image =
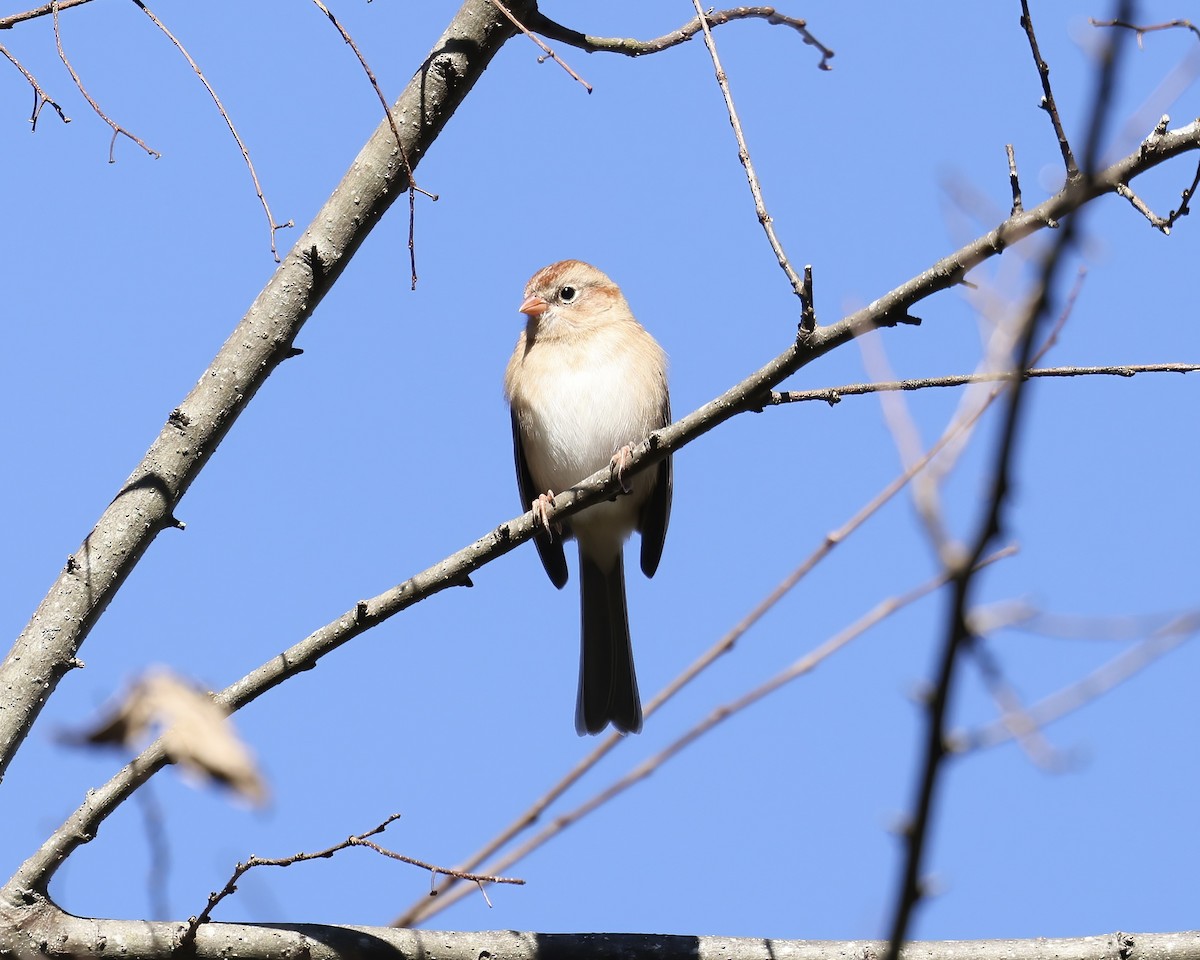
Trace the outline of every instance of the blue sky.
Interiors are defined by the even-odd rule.
[[[219,689],[343,612],[474,540],[519,512],[501,383],[526,278],[551,260],[581,257],[609,272],[670,356],[675,415],[694,410],[783,350],[794,334],[798,306],[761,236],[707,52],[699,41],[638,61],[557,49],[596,88],[592,96],[518,38],[502,51],[421,165],[417,180],[442,198],[417,201],[418,290],[409,292],[403,203],[374,232],[297,340],[305,353],[273,374],[178,508],[187,531],[162,533],[98,624],[6,777],[0,870],[6,877],[122,758],[66,749],[54,734],[82,726],[138,671],[158,663]],[[63,41],[91,94],[164,157],[155,162],[124,141],[107,164],[108,136],[57,61],[49,19],[21,25],[2,40],[74,118],[65,128],[48,112],[28,135],[29,89],[15,69],[0,73],[0,135],[5,157],[6,348],[0,358],[5,519],[0,617],[12,637],[274,269],[263,219],[237,149],[188,66],[135,7],[95,3],[62,15]],[[894,827],[911,804],[921,726],[912,695],[931,674],[947,598],[939,593],[877,626],[808,676],[724,724],[640,784],[511,869],[529,883],[469,898],[429,922],[433,928],[696,933],[806,938],[883,936],[899,876]],[[471,589],[442,593],[348,645],[235,717],[271,783],[273,804],[250,812],[165,770],[152,782],[171,856],[164,892],[172,918],[195,914],[240,858],[319,848],[401,811],[385,842],[413,857],[452,866],[484,843],[594,746],[573,733],[578,621],[576,582],[556,593],[527,547],[480,570]],[[790,31],[748,21],[715,32],[771,214],[794,264],[814,264],[818,318],[827,323],[883,294],[1002,219],[1010,204],[1004,144],[1014,143],[1028,207],[1058,188],[1062,169],[1014,2],[924,6],[817,3],[793,9],[836,54],[830,73]],[[1032,937],[1195,927],[1197,652],[1192,643],[1045,731],[1070,763],[1048,775],[1011,744],[955,761],[947,772],[927,863],[937,894],[919,913],[912,934],[925,938]],[[982,601],[1021,599],[1069,617],[1161,616],[1197,606],[1197,379],[1154,376],[1033,383],[1005,538],[1021,549],[982,578]],[[677,454],[674,514],[663,562],[652,582],[628,565],[631,626],[642,693],[648,698],[732,626],[900,469],[877,397],[743,415]],[[381,117],[357,64],[316,7],[164,3],[154,8],[199,61],[243,134],[277,218],[307,224]],[[872,608],[930,578],[937,564],[905,494],[844,543],[713,668],[603,761],[550,816],[579,802]],[[1091,207],[1081,257],[1089,273],[1051,364],[1118,364],[1197,360],[1195,225],[1184,219],[1164,238],[1119,197]],[[420,871],[353,850],[330,861],[248,875],[217,919],[384,923],[429,889]],[[52,892],[72,914],[136,917],[149,913],[144,810],[130,802],[61,871]],[[1167,30],[1126,56],[1107,155],[1128,154],[1164,112],[1181,126],[1200,112],[1191,79],[1173,102],[1155,92],[1198,54],[1194,34]],[[899,377],[970,372],[981,356],[977,294],[952,290],[920,305],[921,327],[887,331],[880,342]],[[380,1],[336,8],[390,95],[397,95],[456,8]],[[1033,9],[1066,125],[1080,147],[1103,3],[1060,2]],[[1052,639],[1006,630],[988,642],[1009,680],[1029,701],[1063,688],[1128,647],[1112,638]],[[691,4],[545,3],[547,14],[591,34],[657,36],[687,20]],[[997,421],[985,421],[944,492],[947,516],[960,536],[973,530]],[[788,386],[821,387],[867,379],[860,350],[851,344],[803,370]],[[972,279],[1011,298],[1021,297],[1037,240],[980,269]],[[1134,184],[1160,214],[1176,205],[1196,166],[1184,157]],[[939,436],[961,393],[929,390],[906,398],[926,445]],[[995,714],[975,671],[968,667],[953,708],[956,725],[973,730]],[[1145,23],[1187,15],[1178,5],[1142,4]]]

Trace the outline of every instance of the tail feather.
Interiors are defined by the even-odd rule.
[[[617,730],[626,733],[639,733],[642,727],[642,713],[633,662],[627,615],[622,554],[618,552],[613,567],[606,571],[580,550],[582,626],[580,674],[575,727],[580,735],[600,733],[611,722]]]

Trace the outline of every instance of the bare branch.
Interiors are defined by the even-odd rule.
[[[699,16],[672,32],[651,40],[642,41],[631,38],[610,38],[584,34],[556,23],[539,11],[529,19],[530,28],[551,38],[591,53],[598,52],[613,53],[636,57],[657,53],[688,41],[703,30],[705,21],[711,28],[742,19],[765,19],[769,24],[787,26],[800,34],[805,44],[815,47],[822,54],[817,68],[827,71],[831,69],[829,61],[835,54],[809,31],[806,21],[777,13],[772,6],[744,6],[720,11],[708,11],[701,20]]]
[[[925,846],[929,835],[933,806],[947,754],[946,720],[960,652],[977,640],[969,622],[970,598],[976,582],[974,568],[994,538],[999,536],[1010,487],[1010,479],[1026,393],[1023,380],[1011,385],[995,451],[992,478],[975,534],[959,553],[960,559],[947,565],[952,574],[952,599],[937,667],[936,679],[926,704],[926,723],[918,790],[912,814],[904,834],[906,848],[886,959],[898,960],[915,908],[924,895],[922,872]],[[1036,286],[1018,330],[1013,368],[1020,371],[1031,367],[1037,333],[1050,307],[1051,293],[1063,263],[1079,232],[1079,217],[1070,218],[1043,260]],[[1064,137],[1060,139],[1068,169],[1067,191],[1089,188],[1095,181],[1095,162],[1115,82],[1120,45],[1114,42],[1107,46],[1098,73],[1096,93],[1088,123],[1083,172],[1070,175],[1075,162]],[[1026,1],[1022,0],[1023,22],[1049,99],[1048,69],[1040,59]],[[1122,11],[1130,6],[1129,0],[1122,0]],[[1056,108],[1051,113],[1059,130]]]
[[[374,74],[356,43],[325,4],[320,0],[312,0],[327,17],[342,37],[345,43],[351,47],[383,107],[386,118],[395,140],[405,172],[408,184],[409,214],[409,225],[408,248],[410,257],[411,289],[415,291],[418,280],[415,258],[415,193],[421,193],[436,202],[439,196],[419,187],[416,183],[411,165],[390,104],[381,89]]]
[[[490,865],[489,869],[504,870],[523,859],[569,827],[658,770],[667,762],[712,729],[798,678],[809,673],[835,653],[886,618],[948,583],[949,576],[944,572],[906,593],[882,601],[852,624],[804,655],[764,683],[730,702],[714,708],[704,719],[625,775],[574,808],[557,816],[539,832]],[[720,653],[728,652],[745,631],[774,605],[812,566],[806,562],[712,649]],[[461,887],[446,896],[440,894],[451,884],[443,883],[436,901],[422,901],[413,905],[393,926],[406,927],[425,920],[469,895],[470,891]],[[646,712],[647,717],[700,671],[690,668],[653,700]],[[587,760],[598,759],[623,738],[614,733]],[[1015,553],[1015,548],[1005,548],[983,561],[980,566],[986,566]],[[703,657],[696,663],[706,667],[713,661]],[[531,826],[537,819],[522,818],[526,826]],[[484,858],[477,854],[472,863]],[[498,845],[491,845],[493,853]]]
[[[593,93],[593,86],[586,81],[531,31],[499,0],[492,0],[493,4],[505,15],[518,30],[544,51],[544,55],[538,58],[538,62],[543,62],[547,59],[553,60],[574,79],[584,87],[588,94]]]
[[[0,688],[6,691],[6,709],[0,713],[0,777],[63,676],[78,663],[77,649],[157,535],[178,526],[172,511],[257,391],[281,362],[295,355],[293,341],[366,237],[406,186],[404,171],[394,161],[396,141],[388,124],[382,123],[365,145],[354,164],[262,290],[191,391],[167,418],[158,437],[106,508],[67,569],[63,569],[0,665]],[[424,154],[512,31],[488,0],[466,0],[398,100],[395,110],[408,155],[414,163]],[[521,14],[532,0],[522,0]]]
[[[57,2],[47,3],[39,7],[19,13],[0,18],[0,29],[10,29],[17,24],[32,19],[52,14],[56,9],[61,11],[87,3],[92,0],[57,0]]]
[[[180,941],[181,948],[193,949],[200,926],[210,922],[212,912],[219,903],[237,891],[237,884],[243,875],[253,868],[263,866],[285,867],[312,860],[330,858],[339,852],[354,846],[365,847],[393,859],[428,870],[434,875],[442,873],[478,883],[481,890],[483,882],[516,885],[525,885],[522,879],[461,873],[424,862],[384,848],[369,839],[380,834],[392,823],[399,819],[402,814],[396,813],[390,815],[381,823],[365,833],[351,837],[316,852],[301,852],[284,858],[266,858],[251,856],[236,865],[230,878],[221,890],[211,893],[205,907],[199,915],[190,918]]]
[[[1021,0],[1022,14],[1020,23],[1026,34],[1043,90],[1043,98],[1040,105],[1050,117],[1066,169],[1067,181],[1073,181],[1079,177],[1080,172],[1062,124],[1049,79],[1050,68],[1041,56],[1028,6],[1028,0]]]
[[[1200,27],[1185,19],[1178,19],[1162,23],[1150,25],[1136,25],[1123,20],[1115,19],[1104,21],[1100,21],[1094,18],[1088,18],[1091,25],[1098,28],[1109,27],[1125,28],[1134,31],[1139,48],[1142,48],[1144,35],[1149,32],[1159,31],[1176,28],[1183,28],[1192,31],[1200,41]]]
[[[737,141],[739,159],[745,170],[758,219],[766,234],[770,245],[794,292],[801,301],[802,309],[807,309],[806,290],[804,283],[794,270],[775,233],[772,219],[766,209],[761,190],[732,96],[727,77],[721,64],[712,34],[699,0],[692,0],[703,32],[704,39],[714,66],[717,80],[724,98],[731,125]]]
[[[216,105],[239,149],[250,173],[254,187],[268,221],[271,253],[276,263],[280,262],[275,240],[276,231],[285,227],[294,227],[294,222],[290,219],[284,224],[276,223],[264,194],[248,151],[220,99],[192,57],[177,38],[153,12],[148,9],[143,0],[132,0],[150,19],[181,53]]]
[[[552,934],[512,930],[449,933],[423,930],[346,925],[211,923],[201,928],[192,955],[197,960],[226,960],[230,957],[303,957],[312,960],[420,960],[436,956],[440,960],[542,960],[566,956],[576,960],[758,960],[765,955],[774,960],[842,960],[880,955],[887,945],[878,941],[811,941],[662,934]],[[1159,960],[1199,960],[1200,938],[1195,932],[1155,934],[1120,933],[1067,939],[914,942],[904,951],[903,960],[1104,960],[1125,955],[1147,956]],[[45,944],[69,944],[77,955],[103,956],[118,943],[122,956],[134,958],[167,958],[179,938],[181,924],[126,920],[100,920],[71,916],[51,906],[31,916],[28,924],[19,930],[21,955],[46,956]]]
[[[48,104],[57,112],[62,122],[67,123],[71,122],[71,118],[66,116],[61,106],[44,92],[34,76],[2,45],[0,45],[0,53],[10,61],[22,74],[31,85],[34,92],[34,104],[30,118],[31,126],[31,131],[35,131],[38,118],[43,107]]]
[[[1172,210],[1166,218],[1158,217],[1148,206],[1127,184],[1122,183],[1117,186],[1117,193],[1130,201],[1131,205],[1147,219],[1153,227],[1160,230],[1164,235],[1169,235],[1171,229],[1178,219],[1190,213],[1190,203],[1200,183],[1200,163],[1198,163],[1196,172],[1191,185],[1181,192],[1181,204],[1176,210]],[[1169,124],[1169,117],[1164,115],[1144,143],[1144,146],[1164,134]]]
[[[1006,152],[1008,163],[1010,183],[1012,194],[1012,205],[1010,211],[1010,216],[1017,214],[1023,210],[1023,203],[1016,164],[1014,148],[1012,144],[1006,144]]]
[[[1165,363],[1100,366],[1035,368],[1023,371],[1002,371],[851,384],[836,387],[796,391],[772,391],[767,402],[771,406],[797,402],[820,401],[835,405],[845,397],[883,392],[912,391],[943,387],[953,387],[990,382],[1011,382],[1036,378],[1062,378],[1082,376],[1114,376],[1126,378],[1145,373],[1190,373],[1200,371],[1200,364],[1184,363]]]
[[[62,0],[51,0],[50,10],[52,14],[55,39],[59,57],[68,70],[78,89],[96,113],[113,131],[113,136],[110,142],[109,163],[115,162],[114,151],[117,135],[123,135],[129,138],[155,159],[161,158],[161,154],[147,146],[143,141],[108,117],[98,104],[84,87],[80,78],[67,57],[62,44],[59,23],[59,8]]]
[[[1040,730],[1057,720],[1078,710],[1141,671],[1200,632],[1200,611],[1191,611],[1175,618],[1155,631],[1148,637],[1112,659],[1082,679],[1026,708],[1019,716],[1003,715],[997,720],[976,731],[957,735],[953,739],[956,751],[965,752],[986,749],[1006,742],[1031,730]]]

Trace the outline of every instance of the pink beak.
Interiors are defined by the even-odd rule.
[[[540,296],[536,295],[531,295],[524,300],[519,308],[519,312],[533,318],[540,317],[549,307],[548,302]]]

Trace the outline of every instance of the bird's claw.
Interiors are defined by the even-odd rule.
[[[632,445],[626,444],[613,455],[610,465],[612,473],[618,480],[623,491],[628,494],[632,491],[632,486],[625,478],[624,474],[632,463]]]
[[[554,496],[551,490],[543,494],[539,494],[538,498],[531,503],[531,509],[534,515],[535,524],[545,530],[552,541],[555,532],[561,533],[561,527],[557,524],[552,523],[549,518],[549,511],[554,505]]]

